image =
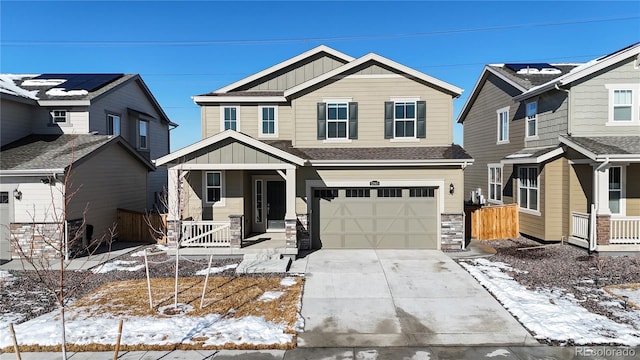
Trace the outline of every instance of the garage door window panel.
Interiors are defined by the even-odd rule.
[[[409,191],[409,197],[426,197],[431,198],[435,197],[435,189],[433,188],[423,187],[420,187],[416,188],[410,188]]]
[[[402,197],[402,189],[400,188],[381,188],[377,189],[377,197],[380,198],[398,198]]]
[[[370,196],[370,189],[366,188],[349,188],[345,190],[345,196],[348,198],[369,198]]]

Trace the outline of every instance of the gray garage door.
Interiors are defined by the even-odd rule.
[[[313,248],[382,248],[386,249],[405,248],[436,249],[438,228],[437,219],[437,193],[434,188],[421,187],[417,188],[335,188],[314,190],[314,217],[315,227],[312,223],[314,241]]]

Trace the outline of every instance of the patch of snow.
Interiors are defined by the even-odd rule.
[[[295,278],[293,277],[286,277],[281,280],[280,285],[285,287],[289,287],[294,285],[297,283]]]
[[[20,313],[2,313],[4,314],[0,314],[0,329],[8,328],[9,324],[13,323],[14,324],[21,322],[25,317],[25,315]]]
[[[621,297],[628,296],[628,302],[630,302],[637,306],[640,306],[640,288],[620,287],[609,287],[608,290],[612,293]]]
[[[44,87],[57,86],[67,81],[66,79],[29,79],[24,81],[23,81],[21,85],[23,86],[40,87]]]
[[[491,357],[489,358],[500,356],[509,356],[510,354],[508,350],[504,349],[498,349],[494,351],[485,355],[485,357]]]
[[[573,341],[576,345],[597,344],[617,344],[629,346],[640,346],[640,331],[624,323],[617,323],[607,317],[592,313],[580,305],[573,295],[558,289],[539,288],[535,290],[529,290],[525,287],[503,272],[504,265],[500,263],[494,263],[486,259],[478,259],[459,263],[498,299],[509,312],[531,331],[536,334],[536,338],[562,342]]]
[[[115,260],[115,261],[105,263],[96,267],[91,270],[94,274],[106,273],[112,271],[118,270],[119,271],[137,271],[146,267],[144,264],[139,264],[134,266],[130,266],[138,263],[135,261]]]
[[[229,343],[234,344],[274,345],[287,344],[293,340],[293,334],[285,333],[286,325],[267,322],[264,318],[251,316],[247,317],[223,319],[221,315],[211,314],[201,317],[181,316],[161,318],[148,316],[127,318],[125,322],[121,342],[124,345],[146,344],[150,345],[191,344],[203,342],[205,346],[215,346]],[[97,344],[113,345],[116,341],[119,318],[114,316],[91,317],[69,310],[66,324],[67,342],[78,345]],[[55,320],[59,311],[52,312],[15,326],[19,343],[25,345],[34,345],[53,346],[59,344],[59,321]],[[12,342],[9,332],[4,325],[0,331],[0,347],[11,346]]]
[[[86,90],[67,90],[63,88],[53,88],[46,91],[46,94],[50,96],[83,96],[88,95],[88,91]]]
[[[507,158],[523,158],[532,156],[534,154],[529,154],[524,153],[520,154],[512,154],[505,157]]]
[[[13,80],[16,79],[20,79],[19,76],[21,75],[12,75],[2,74],[0,77],[0,92],[13,95],[27,98],[37,100],[37,96],[38,90],[34,90],[32,91],[24,89],[16,85]]]
[[[431,356],[429,352],[423,351],[418,351],[409,359],[405,357],[405,359],[410,360],[430,360],[431,358]]]
[[[378,359],[378,352],[375,350],[367,350],[363,351],[359,351],[354,355],[356,355],[355,359],[358,360],[374,360]]]
[[[10,273],[9,272],[4,270],[0,270],[0,285],[8,285],[12,283],[14,279],[14,276]]]
[[[258,301],[272,301],[277,299],[281,297],[284,293],[285,292],[279,291],[265,291],[258,299]]]
[[[169,248],[163,245],[157,244],[152,247],[149,247],[142,250],[140,250],[130,254],[131,257],[144,257],[146,251],[147,255],[163,252],[166,252]]]
[[[233,269],[237,268],[238,264],[230,264],[225,266],[217,267],[213,267],[209,269],[208,270],[209,274],[221,273],[222,272],[229,269]],[[207,274],[207,269],[203,269],[196,272],[196,275],[201,275],[203,276]]]

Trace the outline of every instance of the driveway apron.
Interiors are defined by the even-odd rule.
[[[302,315],[305,321],[304,331],[298,335],[298,346],[307,347],[465,345],[529,345],[537,343],[527,331],[480,285],[472,277],[450,258],[440,251],[432,250],[359,250],[321,250],[307,255],[306,279],[303,296]]]

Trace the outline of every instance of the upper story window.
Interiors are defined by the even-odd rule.
[[[537,130],[538,130],[537,123],[538,105],[537,101],[533,101],[526,104],[526,137],[535,137],[538,135]]]
[[[149,140],[148,136],[149,130],[149,122],[144,120],[139,120],[138,123],[138,145],[139,149],[148,149],[149,145]]]
[[[621,126],[640,125],[640,85],[636,84],[608,84],[604,86],[608,89],[609,95],[609,101],[608,120],[606,125],[613,126]]]
[[[415,138],[416,118],[416,102],[395,102],[394,107],[394,138]]]
[[[348,139],[348,103],[327,103],[327,132],[326,139]]]
[[[120,135],[120,116],[112,114],[107,114],[107,134],[110,135]]]
[[[498,202],[502,202],[502,166],[499,164],[489,164],[488,171],[489,169],[488,179],[489,197],[489,201]]]
[[[537,213],[539,210],[539,202],[538,171],[538,167],[520,167],[518,174],[518,188],[519,190],[518,203],[521,209],[531,210]]]
[[[68,111],[66,110],[52,110],[50,114],[51,114],[51,119],[53,124],[62,123],[66,123],[68,120]]]
[[[277,126],[278,108],[275,106],[259,106],[259,130],[261,136],[277,136]]]
[[[240,118],[239,114],[240,110],[239,106],[221,106],[221,131],[230,130],[240,131],[240,127],[239,124]]]
[[[509,143],[509,106],[501,109],[497,110],[497,143]]]
[[[632,121],[633,95],[633,90],[613,90],[613,114],[612,121]]]

